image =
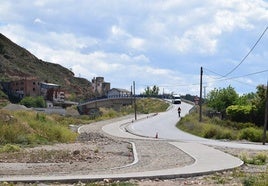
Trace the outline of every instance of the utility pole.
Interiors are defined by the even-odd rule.
[[[199,106],[200,110],[199,111],[199,122],[202,122],[202,85],[203,71],[203,67],[201,67],[200,72],[200,93]]]
[[[135,81],[133,81],[133,89],[134,95],[133,93],[134,99],[134,110],[135,116],[135,120],[137,120],[137,108],[136,101],[135,88]]]
[[[268,110],[268,82],[267,80],[266,93],[266,99],[265,114],[264,124],[264,128],[263,131],[264,129],[263,134],[263,145],[265,145],[266,139],[266,133],[267,127],[267,123],[268,115],[267,117],[268,113],[267,114]]]

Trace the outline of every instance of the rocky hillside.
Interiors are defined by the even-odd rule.
[[[64,90],[65,88],[68,98],[68,95],[76,98],[77,101],[88,98],[92,95],[91,88],[91,83],[87,80],[83,78],[74,77],[74,73],[61,65],[43,61],[34,56],[30,52],[23,48],[19,46],[0,33],[0,81],[5,82],[16,80],[21,79],[19,78],[35,77],[42,81],[61,85]]]

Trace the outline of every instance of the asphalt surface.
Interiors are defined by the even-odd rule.
[[[181,111],[181,117],[185,116],[189,111],[192,107],[192,105],[184,102],[180,105],[173,105],[167,112],[160,113],[151,119],[134,122],[130,124],[126,127],[127,131],[136,135],[147,137],[155,137],[157,132],[159,139],[173,140],[185,142],[194,142],[209,145],[217,146],[221,146],[233,148],[239,148],[259,150],[268,150],[268,145],[263,145],[260,143],[235,142],[215,140],[207,139],[192,135],[188,133],[182,131],[178,129],[175,125],[180,119],[177,113],[177,108],[180,106],[182,110]]]

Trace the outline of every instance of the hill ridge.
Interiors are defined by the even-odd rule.
[[[64,90],[68,91],[66,95],[72,98],[77,101],[90,98],[92,95],[92,91],[91,82],[84,78],[75,77],[73,72],[59,64],[44,61],[39,59],[24,48],[18,45],[5,36],[0,32],[0,82],[7,82],[17,80],[24,78],[34,77],[42,81],[61,85]]]

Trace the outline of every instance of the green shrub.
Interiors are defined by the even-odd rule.
[[[187,115],[180,120],[177,124],[177,127],[185,131],[195,135],[207,138],[220,139],[238,140],[238,139],[242,140],[246,140],[256,142],[262,142],[263,132],[262,128],[258,128],[251,123],[249,123],[233,122],[228,120],[222,120],[218,118],[215,118],[203,117],[203,122],[199,122],[199,117],[198,113],[192,113],[188,115]],[[266,141],[267,139],[268,141],[268,135],[267,137]]]
[[[235,140],[236,139],[236,135],[235,132],[232,131],[228,129],[224,129],[221,133],[220,137],[216,138],[219,139],[224,139]]]
[[[41,136],[37,134],[27,134],[26,137],[28,144],[29,145],[45,144],[49,144],[49,142],[51,142],[48,138]]]
[[[16,145],[8,144],[6,144],[6,145],[1,148],[0,147],[0,152],[16,152],[20,151],[20,147]]]
[[[41,122],[45,122],[46,120],[46,115],[41,113],[37,113],[36,116],[36,120]]]
[[[210,123],[218,125],[225,127],[231,128],[235,130],[239,130],[245,128],[251,127],[255,127],[256,126],[252,123],[248,122],[237,122],[229,120],[223,120],[217,117],[213,117],[212,119],[211,117]]]
[[[29,108],[32,107],[40,108],[44,108],[46,105],[44,98],[40,96],[36,97],[27,97],[23,98],[20,102],[20,104],[25,106]]]
[[[204,134],[204,125],[202,125],[196,120],[195,119],[195,115],[190,115],[192,116],[187,115],[186,117],[181,118],[180,122],[177,123],[177,127],[180,128],[180,129],[193,134],[196,135],[204,137],[202,136],[204,136],[203,132]]]
[[[228,107],[227,106],[226,112],[227,116],[233,121],[240,122],[247,122],[251,121],[252,123],[253,114],[256,109],[254,106],[250,105],[232,105]]]
[[[245,178],[243,182],[243,185],[246,186],[254,186],[256,181],[256,178],[252,176]]]
[[[25,133],[23,129],[25,128],[22,125],[18,124],[11,124],[13,125],[7,124],[2,124],[4,125],[0,125],[0,144],[15,143],[16,143],[17,139],[17,138],[20,134],[24,134]]]
[[[198,114],[194,113],[193,113],[184,117],[178,122],[177,127],[185,131],[193,134],[196,135],[207,138],[222,139],[236,139],[237,133],[238,132],[222,125],[222,122],[217,119],[210,119],[206,117],[202,118],[204,122],[199,123]],[[215,125],[213,121],[219,122]]]
[[[18,111],[13,113],[12,119],[14,118],[12,123],[5,123],[0,126],[0,144],[4,145],[7,144],[20,144],[24,145],[39,144],[45,144],[53,142],[72,142],[76,140],[77,134],[68,129],[70,125],[62,124],[54,119],[52,115],[46,115],[42,113],[38,113],[27,111]],[[0,110],[0,115],[4,114],[8,115],[8,113]]]
[[[141,99],[137,99],[136,103],[137,105],[137,111],[140,113],[146,114],[151,113],[160,112],[167,111],[165,110],[169,107],[169,103],[167,103],[159,99],[151,98],[145,98]]]
[[[268,158],[266,154],[262,153],[258,153],[260,154],[257,154],[256,159],[260,162],[262,163],[260,164],[265,164],[267,160],[267,158]]]
[[[258,175],[251,176],[253,175],[251,175],[247,177],[243,180],[243,185],[246,186],[267,186],[268,180],[268,171],[265,171],[267,172],[256,174]]]
[[[258,153],[258,154],[252,157],[249,157],[245,154],[242,155],[241,158],[244,162],[248,164],[259,165],[265,165],[265,164],[267,160],[267,155],[264,153]]]
[[[243,129],[242,129],[239,134],[239,139],[243,139],[255,142],[261,142],[262,140],[263,131],[259,129],[251,127]]]
[[[214,125],[208,124],[206,124],[204,128],[204,132],[203,137],[207,138],[220,139],[227,139],[231,140],[236,138],[234,132],[235,134],[235,132],[229,129],[221,127],[221,126]]]
[[[218,132],[216,126],[210,125],[206,125],[208,126],[204,128],[204,137],[207,138],[215,138]]]

